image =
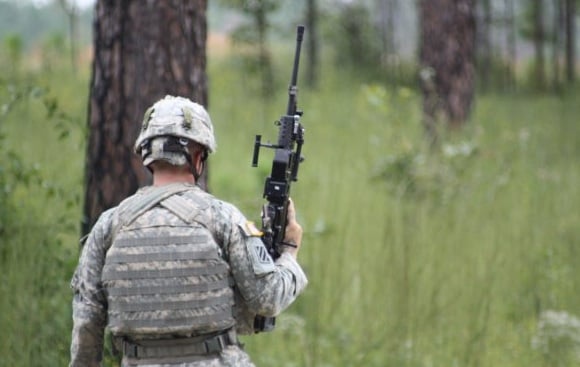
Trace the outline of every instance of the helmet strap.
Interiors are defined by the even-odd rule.
[[[202,174],[205,167],[205,165],[203,161],[201,164],[202,165],[201,170],[198,171],[196,167],[194,166],[192,166],[192,173],[196,182],[198,182],[201,175]]]
[[[205,149],[200,152],[201,154],[199,159],[201,159],[199,161],[192,159],[192,156],[196,156],[197,151],[192,155],[187,155],[187,159],[189,164],[190,164],[191,170],[195,180],[197,182],[201,176],[205,168],[205,162],[208,156],[208,154],[206,150]],[[201,166],[200,170],[198,171],[196,162],[199,162]]]

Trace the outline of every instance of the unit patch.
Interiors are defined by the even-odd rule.
[[[270,257],[265,247],[263,246],[255,246],[254,249],[257,260],[261,263],[267,263],[270,261]]]
[[[259,275],[269,273],[275,270],[275,265],[266,248],[260,239],[253,237],[255,238],[248,238],[247,243],[248,254],[249,254],[254,272],[254,274]]]

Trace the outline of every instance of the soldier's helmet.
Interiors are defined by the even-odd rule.
[[[141,155],[144,165],[147,166],[156,160],[163,160],[173,165],[184,165],[189,162],[188,142],[193,141],[205,147],[208,153],[213,153],[217,148],[212,123],[209,115],[203,106],[183,97],[176,97],[168,95],[151,106],[145,113],[140,133],[135,143],[134,149],[136,153]]]

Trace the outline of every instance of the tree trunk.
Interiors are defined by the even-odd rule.
[[[318,13],[317,0],[307,0],[306,17],[306,30],[307,34],[306,39],[308,53],[307,54],[307,59],[306,78],[307,84],[311,87],[316,87],[318,84],[319,62],[318,26]]]
[[[94,26],[94,55],[88,112],[89,136],[86,161],[84,217],[82,223],[82,232],[87,233],[103,211],[118,204],[122,199],[150,181],[150,176],[137,155],[133,153],[133,145],[138,133],[145,110],[156,101],[168,94],[186,97],[207,106],[206,47],[206,18],[207,0],[177,0],[155,1],[122,0],[101,0],[96,3]],[[207,182],[206,178],[201,182],[204,188]]]
[[[259,66],[261,73],[261,85],[262,95],[266,100],[272,97],[274,93],[274,76],[273,72],[272,59],[268,45],[268,31],[270,27],[267,17],[268,15],[268,4],[263,1],[257,3],[258,5],[253,13],[255,26],[257,30],[259,53],[258,57],[259,59]]]
[[[424,121],[430,138],[434,138],[434,125],[437,121],[437,115],[441,114],[452,128],[460,127],[466,122],[470,114],[474,95],[475,81],[474,53],[475,31],[474,0],[420,0],[421,35],[420,50],[422,85],[424,101]]]
[[[397,49],[395,38],[395,19],[397,15],[397,7],[398,5],[397,0],[377,0],[376,4],[378,20],[378,25],[381,42],[381,59],[382,65],[388,69],[392,67],[393,56],[396,55]]]
[[[58,3],[67,16],[68,20],[70,47],[71,66],[74,74],[76,75],[77,71],[77,47],[79,43],[78,40],[78,21],[79,15],[78,8],[75,2],[70,2],[66,0],[59,0]]]
[[[561,55],[563,47],[562,38],[564,22],[564,0],[554,0],[553,10],[553,14],[552,45],[552,80],[553,88],[557,90],[559,89],[561,82]]]
[[[535,56],[535,62],[534,79],[537,86],[541,90],[545,89],[546,84],[545,65],[545,55],[544,51],[545,37],[545,30],[543,18],[544,14],[544,7],[543,0],[532,0],[533,24],[533,40]]]
[[[575,48],[576,28],[575,24],[576,8],[576,0],[566,0],[565,15],[566,20],[565,25],[566,30],[565,31],[566,35],[565,39],[566,49],[566,77],[567,81],[571,83],[575,81],[576,76],[575,69],[576,57]]]
[[[515,5],[514,0],[505,0],[506,16],[507,20],[506,21],[507,26],[506,35],[506,40],[508,51],[508,62],[507,79],[509,84],[511,88],[516,88],[516,76],[517,54],[517,41],[515,19]]]
[[[478,17],[480,21],[477,28],[478,40],[477,45],[478,53],[477,62],[480,85],[481,89],[485,91],[489,89],[490,80],[492,57],[492,42],[491,38],[492,26],[492,7],[491,0],[481,0],[481,10],[482,14]]]

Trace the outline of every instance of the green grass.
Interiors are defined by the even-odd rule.
[[[444,137],[440,149],[430,150],[424,146],[420,118],[420,95],[410,89],[365,85],[328,68],[318,91],[300,87],[299,104],[305,112],[302,120],[306,129],[305,160],[292,191],[306,235],[300,258],[311,280],[306,293],[279,319],[277,331],[243,339],[257,365],[300,366],[418,366],[538,367],[574,364],[575,345],[556,339],[548,352],[532,348],[539,316],[543,310],[558,310],[580,315],[580,259],[578,255],[580,212],[580,128],[577,122],[580,109],[573,93],[564,96],[492,95],[479,97],[471,124],[464,131]],[[31,83],[51,90],[21,102],[0,120],[0,131],[6,135],[1,151],[18,151],[25,167],[31,168],[29,183],[10,187],[9,215],[1,237],[0,323],[9,341],[0,347],[0,366],[57,366],[67,364],[70,329],[70,296],[68,282],[78,256],[77,236],[81,210],[84,145],[83,141],[88,75],[73,76],[56,72],[31,79]],[[217,131],[218,153],[210,158],[210,185],[213,193],[240,206],[253,220],[258,220],[264,176],[268,173],[271,153],[263,150],[259,169],[250,167],[254,135],[261,132],[266,140],[275,140],[277,131],[273,123],[286,109],[285,80],[290,66],[279,60],[280,93],[268,102],[261,101],[255,80],[240,73],[234,60],[210,59],[210,111]],[[47,117],[43,99],[54,97],[67,118]],[[0,167],[10,162],[3,154]],[[15,181],[5,176],[0,182]]]

